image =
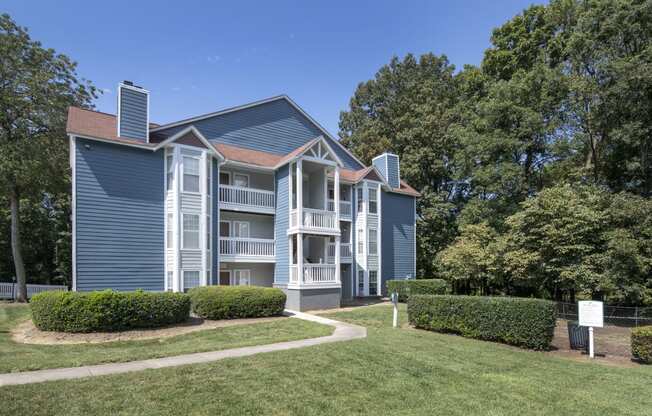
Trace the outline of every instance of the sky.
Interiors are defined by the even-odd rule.
[[[375,73],[395,55],[432,53],[443,54],[460,70],[465,64],[478,65],[490,41],[491,31],[528,6],[534,0],[366,1],[214,1],[88,1],[57,1],[1,0],[0,13],[9,13],[17,23],[28,28],[32,38],[78,62],[78,75],[91,81],[104,92],[96,102],[97,110],[116,113],[116,87],[121,80],[130,80],[150,91],[150,120],[162,124],[286,93],[331,133],[337,135],[340,111],[346,110],[358,84],[373,78]]]

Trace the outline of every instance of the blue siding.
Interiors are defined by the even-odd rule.
[[[398,156],[385,153],[377,158],[373,160],[373,164],[379,172],[385,179],[392,188],[400,188],[400,183],[399,160]]]
[[[164,290],[164,164],[163,151],[154,152],[130,147],[77,139],[75,155],[76,171],[76,253],[77,289],[83,291],[110,288],[117,290]]]
[[[313,139],[323,134],[320,129],[298,111],[286,99],[279,99],[270,102],[201,120],[191,123],[209,140],[250,149],[285,155]],[[328,139],[333,149],[342,160],[346,168],[356,170],[364,167],[358,163],[339,146]],[[156,134],[168,137],[186,128],[190,123],[161,131]]]
[[[276,177],[275,196],[276,200],[275,231],[275,245],[276,259],[274,277],[274,283],[281,284],[287,284],[289,281],[289,246],[287,234],[289,227],[289,165],[285,165],[276,172]]]
[[[381,192],[382,224],[382,274],[381,278],[382,290],[385,291],[386,281],[392,279],[403,279],[407,277],[416,278],[415,251],[415,218],[414,210],[416,201],[414,197],[393,193]]]
[[[148,95],[144,92],[140,92],[127,88],[120,88],[120,132],[118,136],[138,139],[144,142],[147,141],[148,123]]]

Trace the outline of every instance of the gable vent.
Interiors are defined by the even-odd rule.
[[[400,167],[398,155],[390,153],[383,153],[382,155],[375,157],[372,161],[373,165],[392,188],[400,188]]]
[[[117,135],[121,137],[135,139],[148,143],[149,131],[149,92],[141,87],[135,85],[130,81],[123,81],[118,88],[118,114]]]

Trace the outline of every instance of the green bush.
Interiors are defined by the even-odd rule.
[[[399,302],[406,302],[411,294],[443,295],[450,293],[450,286],[448,282],[442,279],[421,279],[411,280],[387,280],[387,290],[389,295],[394,292],[398,292],[399,298]]]
[[[212,320],[263,317],[281,315],[285,307],[286,295],[279,289],[273,288],[242,286],[209,286],[192,288],[189,292],[193,312],[200,317]]]
[[[646,326],[633,329],[631,333],[631,346],[632,356],[636,359],[648,364],[652,364],[652,326]]]
[[[546,300],[519,298],[441,295],[437,296],[427,295],[412,295],[408,301],[408,318],[410,323],[418,328],[441,332],[452,332],[467,337],[504,343],[539,350],[548,349],[552,340],[556,323],[554,303]]]
[[[137,291],[133,292],[117,292],[110,290],[91,292],[43,292],[32,297],[30,303],[33,321],[37,328],[47,331],[74,332],[89,332],[118,331],[139,328],[155,328],[186,321],[189,317],[190,307],[190,300],[188,296],[182,293]]]

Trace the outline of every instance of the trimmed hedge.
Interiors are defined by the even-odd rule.
[[[646,326],[632,329],[631,334],[631,346],[632,356],[636,359],[647,364],[652,364],[652,326]]]
[[[456,333],[466,337],[499,342],[522,347],[541,350],[550,348],[556,322],[554,303],[546,300],[518,298],[441,295],[411,295],[408,301],[408,318],[410,323],[418,328],[435,331]]]
[[[208,286],[192,288],[189,292],[193,312],[200,317],[213,320],[228,319],[263,317],[281,315],[285,307],[286,295],[282,290],[275,288],[244,286]]]
[[[448,282],[442,279],[419,279],[415,280],[411,279],[409,280],[388,280],[386,284],[388,293],[390,294],[397,290],[399,297],[399,302],[406,302],[411,294],[445,295],[450,293],[450,286]]]
[[[91,292],[42,292],[32,297],[30,303],[33,321],[37,328],[47,331],[74,332],[102,332],[119,331],[138,328],[155,328],[183,322],[189,318],[190,306],[190,300],[188,296],[182,293],[137,291],[133,292],[117,292],[110,290]]]

